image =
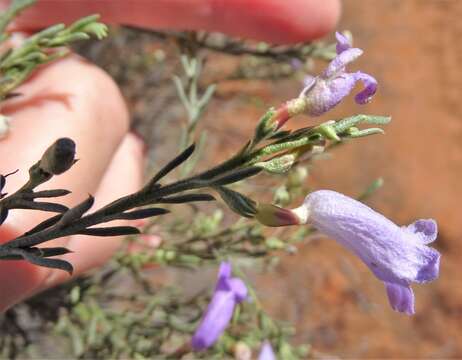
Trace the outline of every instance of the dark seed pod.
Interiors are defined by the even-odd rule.
[[[46,150],[40,161],[40,168],[47,173],[55,175],[58,175],[68,170],[75,162],[74,158],[75,156],[76,146],[74,141],[69,138],[60,138],[52,145]]]

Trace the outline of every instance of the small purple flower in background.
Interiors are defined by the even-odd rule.
[[[301,94],[305,99],[307,103],[307,113],[313,116],[318,116],[326,112],[334,107],[346,96],[351,92],[357,81],[362,81],[366,88],[355,96],[356,103],[364,104],[370,101],[371,97],[375,94],[377,87],[377,81],[371,76],[362,72],[348,73],[345,70],[345,66],[359,57],[364,52],[360,49],[352,47],[347,37],[337,32],[336,34],[337,42],[336,50],[338,55],[330,62],[327,68],[320,76],[316,77],[307,76],[304,82],[305,87]]]
[[[268,342],[267,340],[263,342],[258,358],[258,360],[277,360],[271,345],[269,341]]]
[[[409,315],[414,314],[414,295],[410,283],[425,283],[436,279],[439,273],[440,253],[426,245],[436,239],[437,233],[437,224],[433,219],[418,220],[408,226],[400,227],[362,203],[339,193],[327,190],[321,190],[311,193],[306,197],[302,206],[293,210],[298,216],[301,223],[309,223],[328,236],[334,239],[355,253],[385,285],[390,304],[394,310],[405,313]]]
[[[217,283],[210,303],[192,339],[192,346],[195,351],[200,351],[211,347],[218,339],[222,335],[232,318],[235,306],[247,298],[247,288],[245,284],[241,279],[231,276],[232,271],[231,264],[227,262],[222,262],[220,266]]]

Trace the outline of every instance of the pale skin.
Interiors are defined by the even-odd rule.
[[[46,183],[44,188],[65,188],[73,191],[61,201],[66,205],[75,205],[90,193],[96,196],[95,209],[123,195],[136,191],[143,182],[143,142],[129,131],[130,118],[126,106],[118,88],[111,78],[100,69],[76,56],[70,56],[40,70],[17,90],[23,96],[3,102],[0,112],[13,118],[10,136],[0,142],[0,173],[4,174],[19,168],[21,172],[8,178],[6,191],[11,193],[27,181],[27,169],[38,160],[45,149],[59,137],[70,137],[76,142],[79,161],[72,169]],[[200,29],[219,31],[232,35],[279,43],[289,43],[308,40],[323,36],[334,29],[340,13],[340,0],[88,0],[39,0],[37,5],[23,14],[14,25],[14,30],[33,31],[58,22],[71,22],[80,17],[93,13],[100,13],[104,22],[115,24],[119,23],[159,29]],[[62,271],[38,267],[22,261],[0,261],[0,312],[36,293],[70,279],[69,275]],[[120,245],[121,238],[94,238],[86,236],[73,236],[48,242],[46,246],[65,246],[74,252],[63,257],[74,265],[74,277],[102,265]],[[0,242],[4,242],[23,233],[45,218],[46,213],[16,210],[11,212],[7,220],[0,228]],[[6,5],[7,1],[0,1],[0,8]]]

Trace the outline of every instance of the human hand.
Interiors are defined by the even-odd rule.
[[[0,142],[0,153],[4,154],[0,167],[0,173],[7,173],[19,167],[20,172],[8,178],[6,191],[12,193],[27,181],[27,169],[38,160],[45,149],[59,137],[70,137],[76,142],[79,161],[71,170],[45,184],[45,188],[65,188],[73,191],[62,200],[65,205],[75,205],[90,193],[95,195],[97,208],[119,197],[138,190],[142,182],[143,142],[129,132],[129,116],[121,94],[111,78],[101,70],[73,54],[39,70],[17,90],[22,96],[3,102],[0,113],[12,117],[11,135]],[[101,13],[104,22],[129,24],[155,28],[200,29],[220,31],[233,35],[281,43],[303,41],[324,35],[334,27],[339,13],[338,0],[204,0],[42,0],[18,19],[13,26],[18,30],[35,30],[59,22],[71,22],[90,13]],[[65,272],[35,266],[23,261],[0,261],[0,312],[40,291],[69,279]],[[63,257],[74,265],[74,277],[104,263],[119,246],[121,238],[93,238],[81,235],[54,240],[46,246],[65,246],[74,252]],[[47,217],[44,213],[16,209],[10,213],[7,220],[0,228],[0,242],[4,242],[20,235]],[[0,1],[0,8],[6,4]]]

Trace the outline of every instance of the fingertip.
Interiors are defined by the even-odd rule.
[[[196,0],[134,0],[130,1],[120,0],[103,1],[85,0],[62,1],[58,0],[42,0],[35,6],[23,14],[16,23],[16,27],[29,30],[38,28],[58,22],[70,23],[79,17],[93,13],[101,13],[103,22],[129,24],[139,26],[166,29],[219,31],[230,35],[277,43],[292,43],[306,41],[321,37],[334,29],[339,19],[341,7],[340,0]]]
[[[293,0],[289,1],[271,0],[236,0],[232,1],[222,0],[211,0],[212,7],[210,15],[206,25],[207,30],[218,30],[232,35],[245,37],[275,43],[291,43],[302,42],[322,37],[334,29],[340,17],[341,8],[339,0]]]
[[[293,34],[293,42],[304,41],[308,39],[315,39],[320,38],[334,31],[339,21],[341,13],[341,4],[340,0],[325,0],[321,2],[317,1],[313,2],[314,1],[298,0],[304,3],[306,7],[304,10],[307,15],[307,19],[303,19],[299,17],[299,22],[296,26],[297,31]],[[309,21],[309,12],[314,2],[314,6],[318,6],[317,12],[311,21]],[[304,8],[302,4],[300,8]]]

